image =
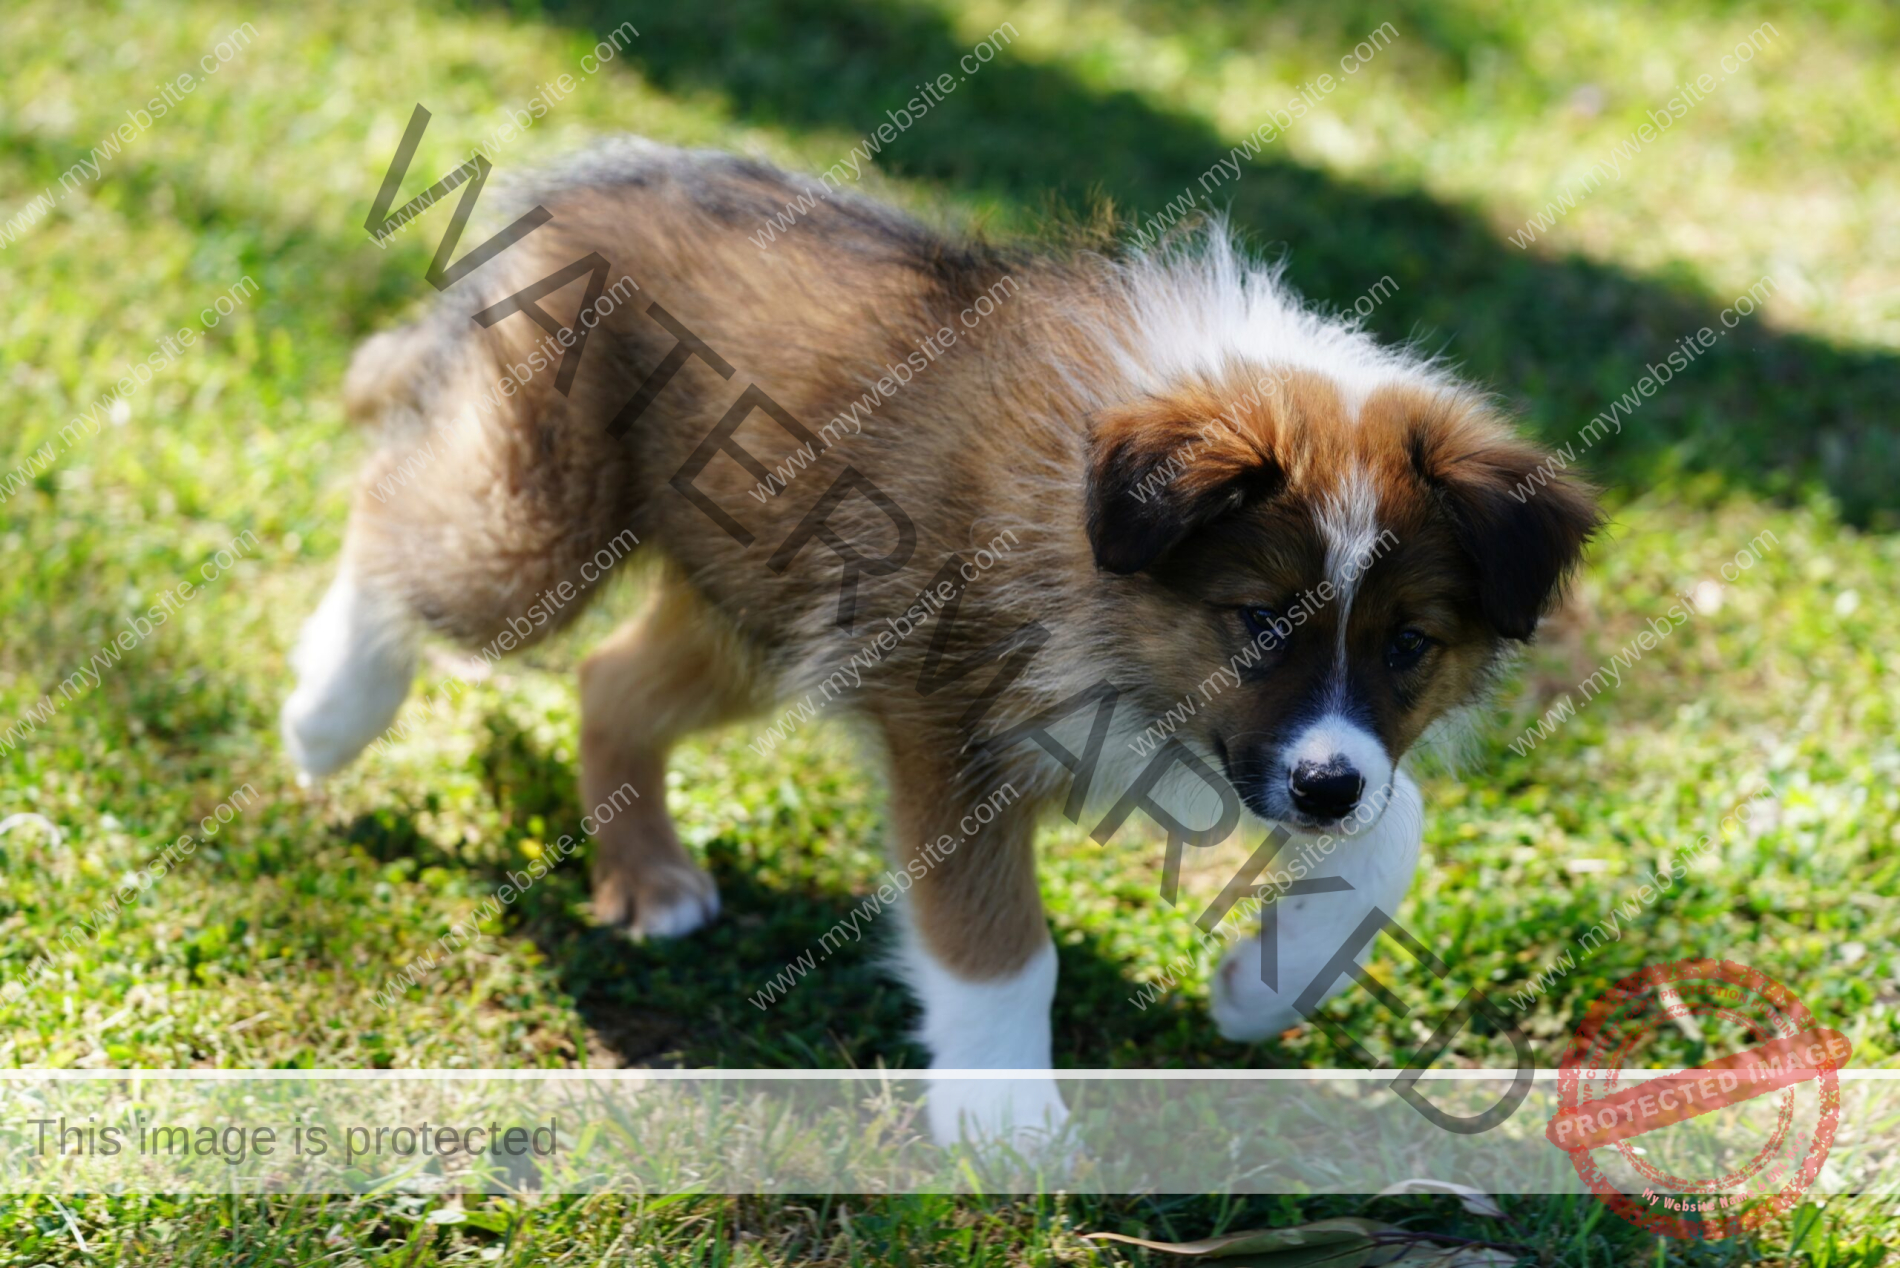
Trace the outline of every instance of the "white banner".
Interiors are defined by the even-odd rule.
[[[1817,1157],[1812,1193],[1891,1190],[1900,1143],[1900,1071],[1839,1070],[1837,1119],[1826,1110],[1827,1087],[1803,1080],[1730,1104],[1676,1113],[1665,1126],[1620,1125],[1609,1108],[1589,1139],[1618,1137],[1584,1150],[1558,1148],[1549,1137],[1562,1092],[1555,1072],[1428,1070],[1407,1086],[1390,1071],[1049,1071],[1071,1113],[1060,1130],[943,1149],[930,1143],[923,1101],[933,1081],[968,1104],[970,1091],[914,1071],[16,1071],[0,1073],[0,1187],[10,1192],[686,1192],[732,1193],[1113,1192],[1366,1193],[1421,1176],[1509,1194],[1586,1193],[1585,1171],[1629,1194],[1667,1184],[1671,1193],[1771,1192]],[[1667,1096],[1666,1071],[1625,1072],[1621,1100],[1636,1105],[1650,1087]],[[967,1071],[956,1083],[1037,1082],[1031,1073]]]

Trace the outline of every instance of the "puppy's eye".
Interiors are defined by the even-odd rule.
[[[1405,629],[1395,636],[1389,645],[1386,654],[1386,660],[1389,667],[1396,671],[1408,670],[1416,665],[1434,641],[1417,629]]]
[[[1267,607],[1241,608],[1242,617],[1251,639],[1267,649],[1275,649],[1282,645],[1290,628],[1277,611]]]

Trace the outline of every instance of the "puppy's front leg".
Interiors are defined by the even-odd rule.
[[[931,1078],[928,1111],[934,1137],[946,1145],[960,1138],[1028,1142],[1059,1130],[1067,1114],[1051,1074],[1051,1009],[1056,979],[1056,953],[1045,923],[1034,872],[1032,809],[1008,782],[965,792],[948,780],[933,780],[928,766],[899,758],[892,805],[896,860],[911,881],[902,966],[923,1007],[920,1038],[931,1054]],[[1031,1071],[1020,1077],[956,1078],[947,1071]]]
[[[1422,802],[1416,784],[1403,771],[1395,772],[1391,796],[1379,820],[1348,837],[1295,837],[1285,845],[1270,871],[1276,873],[1342,877],[1352,889],[1279,898],[1276,945],[1277,989],[1262,981],[1262,934],[1247,937],[1225,952],[1212,985],[1212,1010],[1221,1035],[1233,1040],[1252,1041],[1270,1037],[1306,1020],[1293,1005],[1375,906],[1393,917],[1416,871],[1422,836]],[[1350,984],[1351,977],[1343,973],[1324,987],[1322,1002]],[[1354,957],[1354,963],[1364,964],[1370,944]],[[1293,865],[1305,856],[1307,870],[1299,874]]]

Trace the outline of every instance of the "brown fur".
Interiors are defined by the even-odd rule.
[[[1354,672],[1373,676],[1391,623],[1409,620],[1441,641],[1416,673],[1379,685],[1378,730],[1396,759],[1434,718],[1472,697],[1505,638],[1526,638],[1595,523],[1585,492],[1558,479],[1525,510],[1504,493],[1539,460],[1469,393],[1394,386],[1350,411],[1323,376],[1296,372],[1256,403],[1237,405],[1242,371],[1100,406],[1093,396],[1116,375],[1098,329],[1117,325],[1125,298],[1107,264],[956,244],[862,199],[830,197],[764,252],[747,235],[807,184],[747,161],[647,148],[622,161],[581,169],[538,194],[555,218],[455,288],[428,322],[366,344],[345,388],[352,414],[380,422],[385,445],[366,470],[347,544],[354,565],[448,636],[483,641],[627,526],[667,563],[645,613],[601,648],[582,669],[583,779],[588,798],[631,778],[643,794],[639,810],[602,830],[595,871],[600,915],[616,922],[703,882],[661,809],[664,754],[685,733],[745,716],[809,689],[909,607],[949,556],[1015,539],[964,592],[948,635],[939,616],[883,655],[849,703],[883,735],[890,759],[895,857],[907,862],[1005,779],[1026,797],[920,877],[911,898],[918,932],[940,963],[972,979],[1009,973],[1046,940],[1032,863],[1036,813],[1063,800],[1066,776],[1033,747],[993,742],[1103,674],[1121,686],[1136,730],[1200,684],[1246,643],[1236,608],[1285,601],[1318,583],[1326,554],[1314,510],[1351,464],[1367,469],[1400,544],[1369,573],[1352,608]],[[742,544],[669,483],[749,387],[814,433],[883,372],[947,325],[958,341],[763,505],[748,495],[758,475],[721,452],[693,484],[751,536]],[[570,396],[556,394],[550,368],[485,423],[454,425],[544,334],[521,315],[482,330],[468,316],[592,251],[640,288],[592,332]],[[840,558],[816,539],[779,569],[767,560],[849,467],[904,511],[916,537],[900,568],[859,576],[853,630],[839,629]],[[1334,636],[1337,608],[1320,608],[1311,630],[1194,720],[1215,747],[1278,727]],[[608,436],[610,421],[677,342],[648,310],[657,302],[734,371],[691,356],[621,440]],[[1036,622],[1046,637],[998,696],[986,698],[994,663],[924,694],[918,680],[933,654],[938,674]],[[861,558],[876,561],[902,547],[893,519],[868,496],[849,495],[828,522]],[[760,409],[734,437],[767,469],[790,458],[801,443]],[[1149,503],[1133,498],[1130,486],[1199,436],[1190,465]],[[425,449],[435,458],[386,502],[368,491]],[[1007,276],[1019,289],[971,329],[963,311]],[[542,302],[565,319],[581,299],[580,282]]]

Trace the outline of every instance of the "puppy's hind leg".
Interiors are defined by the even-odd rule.
[[[434,323],[371,339],[358,354],[344,389],[351,416],[375,429],[380,442],[360,473],[339,576],[305,629],[293,659],[300,680],[282,714],[286,747],[306,777],[321,777],[345,765],[393,721],[411,684],[420,634],[426,630],[491,653],[525,646],[570,622],[600,589],[604,574],[638,546],[625,453],[583,409],[546,389],[534,401],[519,393],[491,411],[496,359]]]
[[[299,682],[282,709],[281,728],[284,742],[305,783],[322,778],[343,767],[390,725],[406,698],[416,667],[420,626],[402,602],[378,586],[362,579],[346,558],[323,600],[304,626],[291,660]]]
[[[715,917],[719,903],[713,881],[685,850],[665,809],[665,758],[672,745],[687,734],[746,716],[757,709],[757,674],[738,638],[685,583],[662,576],[642,613],[614,634],[584,662],[580,670],[582,795],[596,841],[593,883],[594,913],[605,923],[626,926],[635,937],[677,937],[691,932]]]

